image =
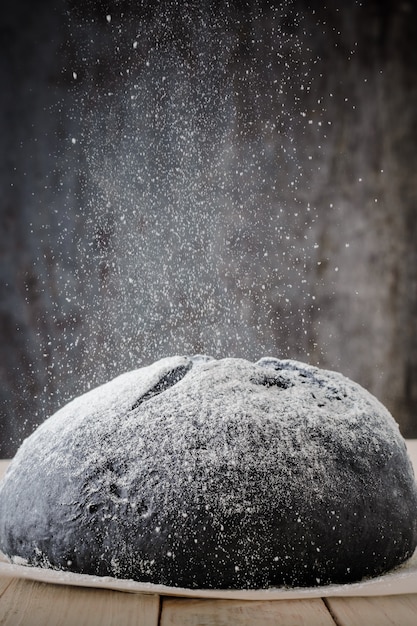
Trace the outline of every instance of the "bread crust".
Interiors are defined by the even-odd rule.
[[[38,566],[189,588],[255,589],[276,586],[308,586],[350,582],[382,574],[411,557],[417,543],[417,494],[413,471],[402,436],[392,416],[371,394],[344,376],[295,361],[265,358],[253,364],[245,360],[180,356],[168,358],[126,374],[73,400],[41,425],[21,446],[0,487],[0,549],[13,560]]]

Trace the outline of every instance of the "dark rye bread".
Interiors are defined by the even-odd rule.
[[[382,574],[410,557],[417,544],[417,497],[413,471],[399,429],[388,411],[363,388],[337,373],[322,370],[295,361],[265,358],[254,364],[242,359],[213,360],[207,357],[171,357],[126,374],[70,402],[38,428],[22,445],[0,487],[0,549],[15,562],[82,573],[192,588],[266,588],[270,586],[306,586],[348,582]]]

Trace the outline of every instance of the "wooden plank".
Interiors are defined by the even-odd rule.
[[[206,600],[163,598],[160,626],[230,626],[274,626],[336,626],[324,603],[321,599],[282,600],[274,601],[207,600]]]
[[[338,626],[416,626],[417,622],[417,595],[399,595],[397,596],[351,597],[329,598],[325,601],[335,621]]]
[[[0,576],[0,597],[1,597],[11,583],[13,579],[12,578]]]
[[[413,439],[411,440],[406,440],[406,442],[408,453],[413,464],[414,470],[414,472],[417,478],[417,439]]]
[[[0,479],[2,478],[10,462],[10,460],[0,460]]]
[[[155,595],[133,594],[114,591],[46,584],[31,581],[14,579],[0,599],[0,625],[6,626],[73,626],[158,626],[159,619],[160,601],[159,597]]]

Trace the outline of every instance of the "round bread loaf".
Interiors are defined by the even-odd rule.
[[[125,374],[77,398],[49,418],[22,444],[0,487],[0,549],[15,562],[82,573],[192,588],[266,588],[272,586],[305,586],[354,581],[386,572],[411,556],[417,544],[417,495],[413,472],[398,426],[385,408],[363,388],[338,373],[323,370],[294,361],[265,358],[254,364],[242,359],[177,356]]]

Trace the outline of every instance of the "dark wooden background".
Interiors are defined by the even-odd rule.
[[[17,0],[0,17],[1,266],[0,335],[0,457],[12,456],[23,437],[68,399],[122,372],[170,354],[205,352],[217,357],[228,355],[256,359],[264,355],[295,358],[343,372],[369,389],[392,411],[405,436],[417,436],[417,8],[415,1],[378,1],[317,3],[298,0],[287,2],[170,2],[46,0],[38,4]]]

